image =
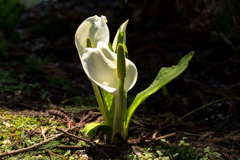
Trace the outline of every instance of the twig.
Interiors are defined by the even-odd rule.
[[[50,138],[55,136],[56,135],[51,135],[45,138]],[[36,139],[35,141],[39,141],[44,139],[42,138],[38,138],[40,139]]]
[[[217,100],[209,103],[198,108],[194,110],[179,118],[178,117],[178,121],[181,120],[186,117],[199,110],[211,105],[215,103],[217,103],[225,100],[228,98],[224,98]]]
[[[174,133],[169,134],[155,138],[154,140],[158,140],[163,139],[176,135],[175,131]]]
[[[45,142],[46,138],[45,133],[51,128],[47,127],[44,129],[41,125],[41,134]]]
[[[161,131],[159,129],[155,132],[154,133],[152,136],[152,139],[155,139],[157,134]]]
[[[8,152],[0,153],[0,157],[3,157],[9,155],[13,155],[27,151],[38,147],[51,141],[52,141],[57,138],[63,135],[65,133],[62,133],[58,134],[51,138],[47,140],[36,144],[28,147],[27,148],[23,148],[18,150]],[[78,126],[74,127],[70,129],[68,129],[68,131],[71,130],[75,129],[76,128],[81,127],[82,126]]]
[[[146,126],[142,124],[138,121],[133,119],[131,119],[131,123],[132,122],[139,125],[143,127],[144,127]]]
[[[61,132],[68,136],[76,139],[79,140],[89,143],[90,143],[92,142],[87,139],[82,138],[80,137],[67,132],[68,131],[65,131],[59,128],[56,128],[56,130]]]
[[[141,158],[139,157],[143,154],[141,153],[146,153],[146,151],[142,150],[140,147],[136,146],[132,146],[133,150],[133,151],[139,160]]]
[[[73,149],[74,150],[81,150],[85,148],[85,146],[77,146],[63,145],[58,145],[54,148],[58,148],[66,150],[72,149],[71,150]]]
[[[235,49],[235,47],[232,43],[227,36],[226,37],[222,31],[220,31],[219,34],[225,43],[226,43],[231,46],[232,49]]]
[[[64,156],[56,154],[45,148],[45,149],[49,154],[50,155],[51,155],[55,156],[60,157],[65,160],[69,160],[64,157]]]
[[[7,120],[11,120],[12,119],[0,116],[1,119]]]
[[[200,134],[196,134],[192,133],[184,132],[177,131],[178,133],[192,136],[202,136]]]
[[[162,136],[155,138],[154,138],[150,140],[145,140],[145,142],[149,142],[153,140],[158,140],[163,139],[176,135],[175,131],[174,133],[172,133]]]
[[[69,121],[69,117],[64,113],[58,110],[55,110],[51,109],[53,110],[48,110],[47,113],[51,115],[56,115],[60,117],[64,117],[67,121]]]

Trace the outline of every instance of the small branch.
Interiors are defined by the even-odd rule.
[[[54,148],[61,148],[59,149],[70,150],[68,149],[73,150],[71,149],[76,150],[81,150],[87,147],[83,146],[77,146],[63,145],[58,145]]]
[[[158,140],[163,139],[176,135],[175,131],[174,133],[172,133],[162,136],[155,138],[154,138],[150,140],[145,140],[145,142],[149,142],[153,140]]]
[[[41,134],[45,142],[46,138],[45,133],[51,128],[47,127],[44,129],[42,126],[41,129]]]
[[[155,138],[155,140],[165,139],[166,138],[176,135],[175,131],[174,133],[169,134],[159,137]]]
[[[139,125],[143,127],[144,127],[146,126],[142,124],[138,121],[133,119],[131,119],[131,123],[132,122]]]
[[[61,132],[68,136],[76,139],[79,140],[92,144],[90,143],[92,142],[87,139],[82,138],[78,136],[72,135],[74,134],[68,133],[68,132],[63,130],[59,128],[56,128],[56,130]]]
[[[12,120],[9,118],[7,118],[0,116],[1,119],[8,120]]]
[[[230,38],[226,37],[222,31],[220,31],[219,34],[222,38],[224,42],[231,46],[232,49],[235,49],[235,47],[229,39]]]
[[[192,136],[199,136],[200,137],[202,135],[193,133],[183,132],[177,131],[178,133]]]
[[[89,139],[87,136],[84,135],[82,136],[86,138],[82,138],[78,136],[72,134],[68,132],[58,128],[56,128],[56,130],[61,132],[67,135],[68,136],[69,136],[76,139],[81,140],[88,143],[92,144],[93,146],[98,145],[98,146],[113,147],[117,147],[114,145],[110,145],[106,144],[102,145],[98,144],[95,143],[90,140]],[[79,132],[82,134],[83,134],[81,131]],[[87,147],[89,147],[88,145]]]
[[[198,108],[194,110],[179,118],[178,121],[181,120],[186,117],[201,109],[202,109],[215,103],[216,103],[226,100],[226,98],[222,98],[222,99],[217,100],[209,103]]]
[[[56,154],[45,148],[45,149],[49,154],[50,155],[51,155],[55,156],[60,157],[65,160],[69,160],[64,157],[64,156]]]

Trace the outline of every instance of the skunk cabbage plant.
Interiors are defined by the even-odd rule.
[[[122,136],[125,141],[128,135],[128,130],[131,118],[134,112],[137,108],[144,100],[178,76],[186,69],[193,55],[193,52],[189,53],[181,59],[178,65],[167,68],[162,67],[153,83],[148,88],[138,94],[128,109],[127,106],[127,93],[136,83],[138,75],[137,69],[133,62],[128,59],[128,53],[126,45],[126,29],[128,20],[121,25],[116,34],[112,46],[109,41],[110,37],[109,30],[107,24],[107,20],[105,16],[97,17],[99,16],[92,16],[83,21],[81,25],[78,28],[75,35],[75,42],[84,71],[91,82],[101,112],[103,117],[104,123],[98,122],[91,123],[86,125],[82,132],[92,138],[97,129],[100,128],[106,131],[108,140],[113,143],[116,135]]]

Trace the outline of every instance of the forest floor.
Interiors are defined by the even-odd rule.
[[[16,31],[19,35],[19,40],[11,44],[8,58],[1,57],[0,68],[0,159],[118,159],[175,159],[182,160],[203,159],[224,159],[235,160],[240,159],[240,82],[240,64],[239,47],[235,46],[240,41],[240,37],[233,40],[225,35],[221,30],[215,31],[209,18],[203,11],[204,9],[201,4],[186,3],[178,6],[174,3],[155,0],[151,5],[144,2],[129,3],[121,10],[118,6],[118,2],[113,3],[109,0],[98,2],[91,0],[87,2],[71,0],[66,2],[60,0],[56,3],[52,2],[45,2],[27,11],[22,15]],[[112,41],[119,26],[128,19],[130,19],[127,29],[127,45],[130,59],[137,67],[139,76],[137,83],[128,94],[128,100],[129,106],[138,93],[148,87],[155,78],[159,70],[163,67],[169,67],[176,64],[182,57],[191,51],[195,51],[194,56],[185,72],[167,85],[165,91],[161,90],[147,99],[137,110],[134,114],[130,128],[128,140],[116,145],[107,143],[105,133],[99,130],[91,142],[86,136],[80,141],[80,130],[88,123],[96,121],[103,121],[90,83],[82,68],[74,42],[74,35],[77,28],[82,21],[92,15],[105,15],[108,20],[108,25]],[[232,27],[236,33],[240,33],[236,28]]]

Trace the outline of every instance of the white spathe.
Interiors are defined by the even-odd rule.
[[[97,48],[87,48],[85,53],[83,54],[82,58],[82,62],[83,68],[86,74],[88,75],[89,79],[96,83],[99,86],[109,93],[114,94],[112,95],[118,96],[119,92],[118,94],[119,79],[117,75],[117,55],[111,51],[106,43],[102,42],[98,42],[97,44]],[[124,81],[124,91],[125,93],[129,91],[135,84],[137,80],[138,75],[136,66],[130,60],[126,59],[126,67],[127,73],[126,77]]]
[[[77,48],[80,57],[80,61],[83,55],[84,51],[85,51],[87,38],[90,37],[92,43],[92,47],[95,48],[97,47],[97,42],[104,42],[108,44],[109,40],[109,30],[106,23],[106,17],[104,16],[99,17],[95,15],[95,16],[90,17],[83,21],[79,27],[78,28],[75,34],[75,44]]]
[[[129,20],[128,20],[124,22],[119,28],[115,36],[112,46],[113,50],[115,51],[117,47],[118,36],[120,32],[124,32],[124,36],[123,39],[125,44],[126,42],[126,28]]]
[[[82,64],[84,70],[90,80],[106,91],[116,96],[119,96],[118,89],[119,82],[117,74],[117,55],[110,50],[108,46],[109,38],[109,30],[106,23],[106,16],[97,17],[99,16],[93,16],[88,18],[84,21],[82,23],[78,28],[75,35],[75,42]],[[138,74],[136,66],[130,60],[126,59],[126,67],[127,73],[126,77],[124,81],[124,93],[128,92],[135,84],[137,80]],[[88,37],[90,37],[92,44],[92,48],[86,48],[86,42]],[[119,29],[121,31],[126,29],[126,25],[125,25]],[[127,24],[127,20],[126,22],[123,24]]]

